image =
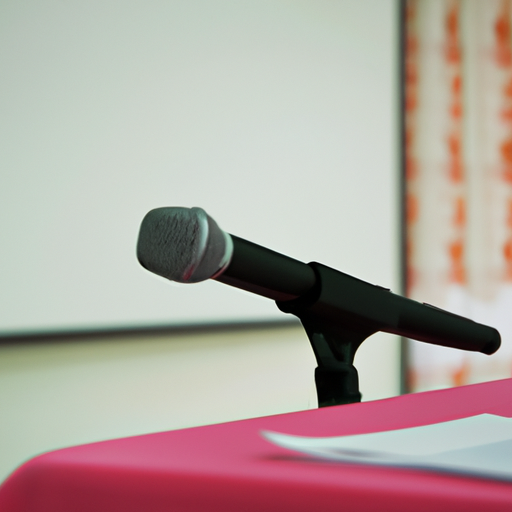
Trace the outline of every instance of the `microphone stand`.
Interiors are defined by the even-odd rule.
[[[353,364],[356,351],[365,339],[379,331],[391,333],[438,345],[488,354],[494,353],[500,347],[500,334],[494,329],[438,308],[393,294],[389,289],[368,283],[313,261],[308,266],[314,270],[316,278],[313,288],[293,300],[277,300],[276,304],[281,311],[293,314],[299,318],[311,343],[318,366],[315,370],[315,377],[319,407],[355,403],[361,400],[357,371]]]
[[[329,276],[331,269],[317,263],[310,264],[319,278],[317,285],[309,292],[296,299],[288,301],[276,301],[278,308],[285,313],[291,313],[299,318],[310,341],[318,365],[315,371],[315,381],[319,407],[323,407],[360,402],[362,396],[359,390],[359,381],[357,369],[353,365],[355,353],[364,340],[379,330],[376,326],[372,326],[368,321],[362,322],[358,315],[354,315],[331,311],[332,288],[329,284],[334,276]],[[363,314],[367,316],[367,309]]]

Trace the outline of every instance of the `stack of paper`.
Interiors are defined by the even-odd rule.
[[[348,436],[320,438],[295,436],[266,431],[261,434],[269,441],[282,447],[319,458],[346,463],[358,463],[430,470],[440,472],[449,472],[503,480],[512,480],[512,419],[489,414],[484,414],[425,426],[375,433]]]

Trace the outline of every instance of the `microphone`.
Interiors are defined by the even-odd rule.
[[[152,272],[173,281],[184,283],[197,283],[211,278],[266,297],[276,301],[285,301],[298,298],[314,286],[316,278],[313,270],[306,264],[257,245],[222,231],[211,217],[201,208],[164,207],[151,210],[144,218],[140,229],[137,247],[137,257],[142,266]]]
[[[137,247],[137,257],[142,266],[152,272],[173,281],[184,283],[194,283],[206,280],[214,277],[226,270],[232,257],[233,249],[233,243],[229,234],[221,230],[212,218],[208,216],[204,210],[200,208],[167,207],[151,210],[144,218],[140,229]]]
[[[138,261],[148,270],[173,281],[193,284],[210,278],[275,300],[282,311],[299,316],[311,337],[320,330],[338,331],[342,329],[345,336],[364,333],[362,340],[354,345],[353,353],[366,337],[379,330],[438,345],[491,354],[500,348],[501,340],[498,330],[444,310],[397,295],[385,288],[371,284],[317,263],[304,263],[224,232],[202,208],[169,207],[153,209],[142,220],[137,247]],[[317,360],[321,355],[315,350]],[[329,346],[335,352],[337,347]]]

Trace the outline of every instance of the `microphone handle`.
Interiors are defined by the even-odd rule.
[[[303,295],[314,287],[316,280],[315,272],[309,265],[230,234],[233,242],[233,254],[230,264],[222,274],[218,275],[214,279],[224,283],[271,299],[275,301],[286,301],[295,299]]]
[[[317,263],[307,264],[230,234],[233,242],[232,260],[224,272],[213,279],[218,281],[275,300],[282,311],[300,316],[305,307],[318,318],[332,325],[354,321],[362,327],[366,326],[375,332],[379,330],[408,337],[428,343],[488,354],[494,353],[500,347],[500,335],[496,329],[430,305],[421,303],[395,294],[384,288],[371,284]]]

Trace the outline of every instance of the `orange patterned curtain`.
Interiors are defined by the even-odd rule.
[[[492,357],[410,342],[409,387],[414,391],[510,377],[512,368],[512,223],[512,81],[511,0],[406,0],[405,87],[406,235],[407,294],[415,299],[433,304],[499,328],[504,343],[497,355]]]

